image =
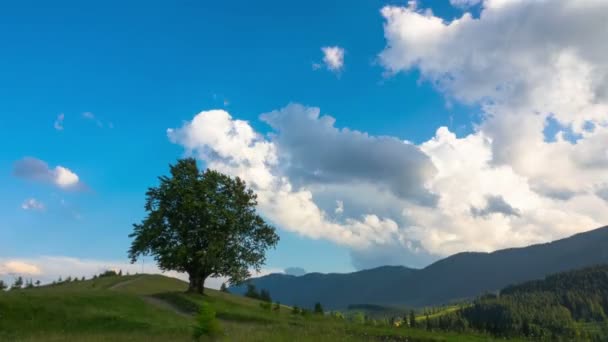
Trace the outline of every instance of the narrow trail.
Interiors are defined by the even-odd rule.
[[[128,280],[127,280],[120,282],[117,283],[108,288],[110,290],[114,290],[119,289],[125,286],[130,284],[139,279],[139,277]]]
[[[170,303],[158,298],[152,296],[148,296],[142,295],[141,298],[147,303],[151,305],[171,311],[181,316],[189,318],[193,316],[189,313],[175,306]],[[132,279],[131,279],[116,283],[107,289],[111,290],[117,290],[130,284],[141,278],[137,277]]]
[[[149,296],[143,296],[142,299],[146,302],[152,305],[169,310],[181,316],[191,318],[192,316],[191,314],[178,308],[170,303],[158,298]]]

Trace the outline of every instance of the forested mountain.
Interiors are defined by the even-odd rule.
[[[281,274],[274,274],[250,280],[257,288],[268,290],[274,299],[286,304],[312,308],[315,302],[321,302],[328,309],[343,309],[352,304],[371,304],[395,306],[420,307],[447,303],[453,301],[475,297],[485,292],[495,292],[507,286],[530,280],[541,279],[550,274],[561,272],[608,262],[608,226],[549,243],[502,250],[491,253],[460,253],[446,258],[419,270],[396,266],[389,266],[345,274],[325,274],[313,273],[298,277]],[[232,291],[244,293],[244,286],[232,288]]]
[[[545,279],[508,287],[501,291],[499,295],[486,295],[479,298],[470,305],[450,314],[431,319],[427,324],[430,329],[449,330],[473,330],[486,332],[505,337],[525,336],[537,339],[556,340],[560,338],[575,339],[589,339],[605,341],[608,333],[608,265],[601,265],[549,276]]]

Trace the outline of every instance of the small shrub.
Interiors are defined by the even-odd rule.
[[[272,303],[268,302],[266,302],[264,301],[259,304],[261,308],[267,311],[271,311],[272,307]]]
[[[299,307],[297,306],[293,306],[291,313],[296,315],[299,314],[301,313],[299,312],[301,312]]]
[[[216,313],[212,306],[208,303],[202,303],[199,313],[196,318],[196,324],[194,327],[194,331],[193,335],[194,339],[199,340],[203,336],[217,336],[221,334],[221,328],[216,318]]]
[[[335,311],[331,312],[331,317],[335,319],[343,320],[344,318],[344,314],[343,316],[342,312],[338,311]]]
[[[314,307],[314,313],[317,314],[323,315],[324,314],[324,310],[320,302],[317,302]]]
[[[100,278],[103,277],[117,276],[118,274],[113,270],[107,270],[100,274],[99,275]]]
[[[276,302],[273,307],[273,311],[278,313],[279,312],[280,312],[281,305],[280,302]]]

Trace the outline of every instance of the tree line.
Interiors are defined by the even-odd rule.
[[[497,294],[487,294],[480,297],[470,305],[452,313],[426,319],[425,324],[428,329],[464,331],[471,330],[485,332],[502,337],[524,337],[543,340],[576,339],[602,340],[608,336],[608,264],[548,276],[544,279],[507,287]],[[584,329],[589,325],[597,327],[597,329]]]

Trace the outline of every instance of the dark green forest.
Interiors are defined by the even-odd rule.
[[[524,337],[543,340],[592,340],[603,341],[608,334],[608,265],[603,265],[551,275],[542,280],[532,281],[507,287],[498,294],[485,294],[471,303],[452,313],[428,319],[426,323],[428,330],[453,330],[457,331],[476,330],[503,337]]]

